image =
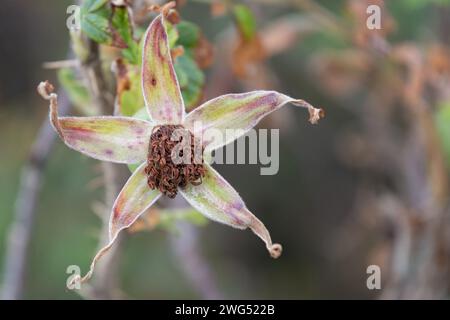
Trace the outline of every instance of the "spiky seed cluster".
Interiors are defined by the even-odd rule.
[[[174,198],[177,194],[178,187],[185,187],[190,183],[194,185],[200,185],[206,171],[203,162],[203,157],[200,163],[195,163],[194,158],[196,154],[194,149],[199,147],[196,143],[194,136],[180,125],[163,125],[154,128],[150,138],[147,165],[145,172],[147,175],[147,183],[151,189],[157,189],[170,198]],[[184,163],[188,161],[176,164],[172,160],[172,154],[173,150],[179,143],[183,143],[183,136],[190,136],[190,142],[189,144],[191,153],[190,163]],[[173,138],[173,132],[178,129],[185,130],[186,135],[181,135],[178,140]],[[176,149],[175,152],[179,152],[178,157],[183,158],[183,149],[180,150]]]

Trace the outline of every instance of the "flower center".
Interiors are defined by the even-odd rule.
[[[149,149],[145,171],[147,175],[147,181],[150,188],[159,190],[164,194],[171,198],[176,196],[178,187],[185,187],[190,183],[194,185],[201,184],[206,171],[203,162],[203,147],[188,130],[184,129],[182,125],[162,125],[154,128],[149,143]]]

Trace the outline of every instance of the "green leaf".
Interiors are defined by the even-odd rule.
[[[185,54],[177,58],[174,64],[175,71],[179,80],[181,90],[186,109],[188,111],[197,105],[202,96],[202,91],[204,84],[205,80],[205,76],[191,56],[188,50]]]
[[[193,84],[186,86],[182,91],[182,93],[183,99],[186,105],[186,108],[188,112],[190,111],[197,106],[202,97],[202,91],[203,87]]]
[[[99,43],[110,44],[114,41],[110,32],[108,16],[105,16],[105,12],[103,11],[98,11],[94,13],[89,13],[81,14],[81,28],[84,33],[90,38],[95,41]]]
[[[204,74],[195,61],[192,55],[192,49],[194,49],[198,43],[200,36],[200,28],[192,22],[182,21],[175,26],[168,22],[166,22],[166,27],[168,34],[170,48],[172,49],[177,46],[183,46],[185,50],[184,54],[176,59],[174,63],[175,70],[178,80],[185,105],[187,111],[195,107],[202,97],[202,93],[205,80]]]
[[[101,44],[112,45],[123,49],[122,54],[127,60],[133,64],[138,64],[140,55],[139,47],[133,36],[133,30],[128,11],[127,6],[108,6],[106,1],[100,0],[88,1],[84,3],[81,12],[81,27],[83,32],[91,39]]]
[[[88,89],[77,79],[75,73],[73,69],[64,68],[59,70],[58,74],[58,78],[60,83],[68,94],[69,98],[73,105],[85,115],[90,116],[97,115],[100,113],[92,105]]]
[[[134,40],[134,32],[127,7],[125,6],[113,6],[111,19],[110,20],[110,25],[113,37],[114,45],[124,48],[122,52],[123,57],[131,63],[135,65],[139,64],[140,56],[140,52],[138,43]]]
[[[186,21],[182,21],[175,27],[177,27],[178,33],[179,34],[177,43],[178,45],[182,45],[187,48],[191,48],[196,46],[200,38],[200,28],[195,24],[191,22]]]
[[[165,22],[165,26],[167,31],[168,37],[169,46],[172,50],[176,45],[177,41],[179,38],[179,34],[177,28],[174,27],[170,22],[166,21]]]
[[[99,9],[103,6],[109,1],[107,0],[85,0],[82,5],[82,10],[84,10],[86,12],[93,12]]]
[[[245,40],[251,40],[256,34],[257,27],[255,18],[251,10],[245,5],[240,4],[233,7],[233,12],[236,23],[238,28],[242,34]]]
[[[133,42],[129,47],[122,50],[122,53],[123,57],[131,63],[135,65],[138,65],[140,62],[140,50],[138,44],[135,42]]]
[[[114,6],[111,21],[112,26],[122,38],[122,39],[127,45],[133,41],[132,28],[129,19],[128,11],[126,7],[118,7]]]
[[[121,114],[125,116],[132,116],[142,108],[145,104],[142,93],[141,84],[140,72],[136,71],[130,70],[127,75],[129,79],[130,85],[129,90],[124,91],[120,93],[118,97],[119,101],[120,109]]]
[[[189,77],[185,70],[181,67],[175,62],[175,66],[174,66],[177,76],[178,80],[181,90],[182,90],[188,86],[189,82]]]
[[[109,23],[108,21],[111,14],[111,8],[105,4],[109,1],[105,0],[88,0],[83,2],[80,13],[81,17],[81,27],[83,32],[89,37],[93,40],[100,43],[105,43],[111,40],[111,36],[109,30]]]
[[[437,128],[441,141],[445,156],[446,156],[448,166],[450,167],[450,101],[442,105],[439,109],[435,116],[435,121]]]

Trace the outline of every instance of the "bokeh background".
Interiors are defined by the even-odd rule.
[[[280,129],[280,170],[276,176],[260,176],[258,165],[217,165],[217,169],[238,190],[250,209],[266,224],[275,242],[283,243],[284,253],[278,260],[271,260],[260,240],[249,231],[241,231],[211,222],[203,226],[177,225],[175,232],[161,228],[129,234],[122,240],[119,257],[113,262],[115,288],[106,297],[149,299],[173,299],[196,298],[305,299],[448,298],[450,227],[448,203],[450,120],[450,2],[443,0],[350,1],[254,0],[224,3],[245,3],[253,12],[258,28],[257,44],[240,44],[235,21],[220,1],[188,1],[178,8],[182,18],[197,23],[215,50],[212,62],[206,70],[205,99],[233,91],[240,92],[258,88],[272,88],[326,109],[326,117],[316,126],[309,125],[305,110],[286,107],[266,118],[259,127]],[[73,1],[49,1],[3,0],[0,11],[0,275],[5,275],[9,232],[15,220],[21,175],[40,127],[47,117],[47,103],[36,94],[36,84],[47,79],[59,87],[55,70],[43,69],[43,63],[67,58],[70,38],[66,25],[66,9]],[[58,139],[44,165],[37,198],[19,298],[31,299],[81,299],[80,295],[66,288],[66,266],[76,264],[86,271],[98,245],[101,222],[94,209],[103,198],[99,163],[67,148]],[[368,4],[381,5],[382,30],[369,30],[366,26]],[[368,290],[366,269],[370,264],[381,267],[382,290]],[[0,289],[5,282],[6,276],[0,276]]]

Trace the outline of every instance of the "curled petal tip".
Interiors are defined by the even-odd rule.
[[[309,119],[308,121],[312,124],[316,124],[320,121],[319,120],[325,117],[325,111],[321,108],[316,108],[307,102],[299,99],[299,100],[292,101],[293,104],[304,108],[307,108],[309,113]]]
[[[282,252],[282,247],[280,244],[276,243],[272,243],[272,242],[269,231],[267,229],[264,225],[256,216],[252,215],[252,217],[251,222],[249,226],[252,231],[265,242],[267,249],[268,250],[271,257],[275,259],[279,257],[281,257],[280,256]]]
[[[161,14],[165,17],[167,17],[171,9],[175,8],[176,4],[176,2],[175,1],[171,1],[169,2],[163,6],[162,6],[161,10]]]
[[[164,17],[168,17],[171,10],[176,7],[176,1],[170,1],[162,6],[155,4],[149,6],[147,10],[149,11],[158,12],[164,16]]]
[[[94,272],[95,267],[99,259],[107,253],[111,248],[115,242],[116,239],[112,239],[106,246],[99,250],[91,263],[89,271],[82,277],[78,276],[74,277],[71,282],[71,284],[80,284],[84,283],[89,280],[92,276]]]
[[[280,257],[282,253],[282,248],[281,244],[278,244],[276,243],[274,244],[268,248],[270,254],[272,258],[276,259]]]
[[[209,129],[219,130],[226,139],[209,139],[205,139],[207,151],[215,150],[231,142],[244,134],[258,123],[261,119],[289,103],[308,110],[309,114],[309,123],[316,124],[324,115],[324,111],[314,107],[304,100],[291,98],[290,96],[274,91],[259,90],[240,94],[227,94],[208,101],[192,111],[187,115],[184,124],[189,129],[196,135],[204,135],[208,136]],[[227,129],[237,129],[233,135],[226,134]]]
[[[145,173],[146,163],[143,163],[133,174],[129,179],[121,191],[113,206],[109,228],[109,243],[99,251],[93,259],[89,270],[87,274],[79,280],[82,283],[90,279],[93,274],[96,265],[100,258],[108,252],[114,244],[121,230],[130,227],[145,210],[158,200],[161,195],[158,191],[152,190],[148,187]]]
[[[282,247],[280,244],[273,244],[269,232],[263,223],[247,209],[242,199],[234,188],[209,165],[205,165],[206,171],[202,184],[195,186],[189,185],[184,188],[180,188],[180,192],[191,205],[207,217],[215,221],[240,229],[250,228],[265,244],[265,246],[273,258],[277,258],[281,255]]]
[[[38,85],[37,90],[40,95],[46,100],[50,101],[49,109],[50,107],[49,115],[50,121],[60,137],[64,140],[64,137],[62,129],[58,120],[58,104],[57,99],[58,97],[56,93],[54,93],[54,86],[48,81],[43,81]]]
[[[312,124],[317,124],[319,120],[325,117],[325,112],[323,109],[319,108],[315,108],[311,106],[308,108],[309,114],[310,115],[309,122]]]
[[[81,280],[82,280],[80,275],[75,275],[71,280],[68,285],[70,287],[75,288],[79,286],[82,282]]]
[[[54,89],[54,86],[48,81],[43,81],[42,83],[41,81],[37,88],[38,93],[45,99],[48,100],[52,99],[52,98],[55,94],[53,93]]]
[[[145,161],[147,153],[147,147],[149,132],[152,130],[151,125],[148,121],[125,117],[104,116],[94,117],[59,117],[58,112],[58,95],[53,92],[54,88],[47,80],[39,84],[37,88],[38,93],[46,100],[49,101],[49,118],[53,127],[65,144],[71,148],[93,158],[105,161],[120,163],[138,163]]]

